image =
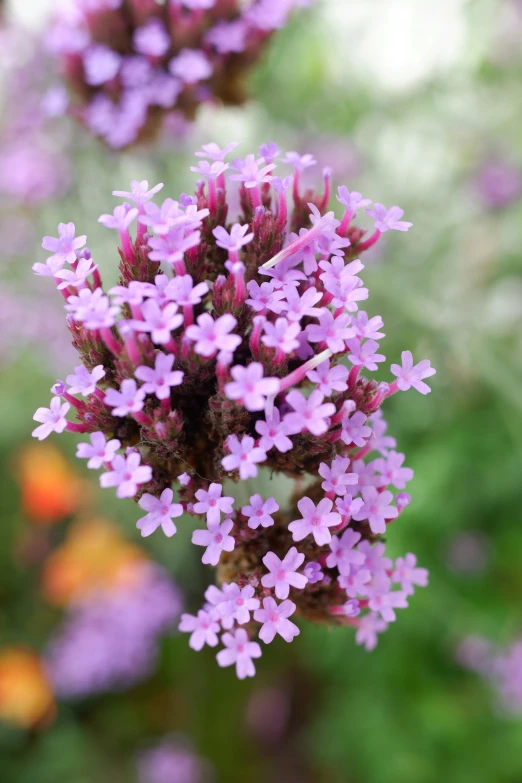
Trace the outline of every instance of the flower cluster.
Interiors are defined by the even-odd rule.
[[[93,592],[71,606],[63,627],[49,646],[46,655],[46,667],[56,693],[63,698],[79,698],[93,694],[128,688],[149,676],[154,669],[160,637],[175,627],[181,608],[181,600],[177,588],[157,565],[141,564],[134,575],[139,577],[113,591]]]
[[[137,760],[137,768],[139,783],[209,783],[215,779],[214,771],[208,761],[197,755],[184,736],[164,737],[157,745],[141,752]]]
[[[379,348],[383,320],[357,308],[369,295],[362,282],[359,254],[377,242],[384,231],[409,229],[398,207],[387,208],[341,186],[336,197],[344,209],[340,220],[328,209],[331,171],[324,171],[324,191],[318,195],[301,187],[300,172],[314,163],[312,156],[289,152],[282,162],[293,166],[293,175],[275,176],[276,144],[263,145],[259,154],[224,162],[235,143],[222,150],[210,143],[197,155],[206,159],[193,169],[200,177],[195,195],[153,202],[162,186],[132,181],[130,192],[114,191],[127,200],[99,221],[120,233],[120,282],[105,293],[96,263],[72,224],[59,224],[59,238],[46,237],[42,244],[51,254],[46,264],[35,264],[36,273],[53,277],[65,301],[69,328],[82,361],[70,377],[53,385],[51,407],[37,409],[35,438],[66,430],[89,435],[76,452],[93,469],[104,468],[100,485],[115,488],[119,498],[135,498],[145,513],[137,525],[144,536],[160,529],[170,538],[184,513],[204,518],[206,526],[193,532],[193,544],[203,548],[202,561],[218,568],[218,587],[210,586],[198,615],[183,615],[181,629],[190,633],[191,647],[216,646],[221,629],[224,648],[216,655],[221,666],[235,664],[239,677],[251,676],[262,648],[251,638],[256,628],[264,644],[279,635],[289,642],[300,632],[290,616],[357,628],[356,641],[370,650],[417,586],[427,584],[427,574],[410,554],[392,563],[380,538],[411,500],[404,487],[413,476],[381,416],[380,405],[393,394],[413,388],[424,395],[431,390],[424,380],[435,373],[427,359],[415,364],[409,350],[402,353],[402,364],[391,364],[392,383],[366,378],[386,360]],[[241,509],[223,487],[224,478],[241,481],[257,477],[260,467],[295,479],[295,491],[286,509],[255,492]],[[241,214],[229,221],[226,174],[238,184]],[[376,225],[370,236],[353,221],[363,206]],[[293,210],[288,209],[287,192],[293,196]],[[66,418],[72,410],[79,421]]]
[[[496,647],[485,638],[478,636],[468,636],[460,645],[457,651],[457,658],[460,664],[467,668],[480,674],[492,685],[496,692],[498,701],[503,710],[506,714],[518,716],[522,713],[522,639],[519,638],[502,649]]]
[[[260,57],[265,44],[275,30],[284,26],[294,6],[307,6],[314,0],[251,0],[246,4],[240,0],[167,0],[160,3],[153,0],[95,0],[73,0],[65,10],[58,13],[47,35],[47,46],[58,57],[62,69],[78,100],[71,110],[92,132],[114,148],[122,148],[155,134],[165,116],[175,112],[191,120],[200,104],[217,99],[227,104],[241,104],[245,99],[244,75]]]

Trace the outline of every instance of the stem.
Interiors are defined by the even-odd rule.
[[[306,375],[309,371],[314,369],[324,361],[330,358],[333,354],[331,350],[327,349],[306,362],[280,381],[280,392],[298,383],[305,378]]]
[[[372,247],[380,239],[381,233],[377,228],[374,233],[369,239],[362,243],[358,243],[356,250],[362,252]]]

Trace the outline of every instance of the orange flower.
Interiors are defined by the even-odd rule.
[[[148,559],[146,554],[137,546],[127,541],[117,527],[102,519],[94,519],[75,523],[69,530],[67,538],[63,545],[52,553],[46,562],[43,571],[43,592],[48,601],[54,604],[63,606],[74,600],[82,597],[93,590],[109,590],[133,580],[136,572],[135,565]]]
[[[22,510],[35,524],[48,525],[61,521],[75,512],[85,504],[85,497],[89,490],[89,483],[83,480],[73,471],[64,455],[52,444],[36,444],[24,448],[19,456],[18,465],[18,478],[22,493]]]
[[[40,658],[34,652],[18,647],[8,647],[0,651],[0,719],[17,726],[28,729],[51,722],[54,718],[55,712],[54,694],[44,671]]]

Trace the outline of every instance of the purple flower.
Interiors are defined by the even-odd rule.
[[[82,322],[87,329],[99,329],[112,327],[116,321],[116,317],[121,309],[117,306],[111,305],[108,297],[104,296],[102,288],[98,288],[93,291],[87,288],[78,291],[78,295],[73,295],[68,297],[65,309],[71,313],[75,321]]]
[[[98,86],[113,79],[118,73],[122,60],[121,56],[116,52],[109,48],[103,45],[93,45],[87,49],[83,56],[83,61],[86,83],[92,86]]]
[[[275,396],[279,390],[279,380],[276,378],[263,378],[263,366],[259,363],[253,362],[246,367],[239,365],[232,367],[231,372],[233,382],[226,384],[224,388],[225,394],[229,399],[238,401],[249,411],[260,411],[264,409],[266,402],[266,397],[271,396]]]
[[[248,189],[254,188],[261,184],[270,182],[272,178],[269,173],[276,167],[275,163],[262,166],[265,162],[264,158],[260,158],[256,160],[254,155],[247,155],[245,159],[235,159],[233,162],[233,169],[239,172],[238,174],[233,174],[228,177],[232,181],[237,181],[243,183],[244,187]],[[260,165],[263,168],[259,169]]]
[[[185,253],[192,248],[197,246],[200,241],[200,232],[196,231],[186,234],[184,228],[174,227],[165,236],[157,237],[152,237],[149,241],[149,246],[152,250],[149,254],[150,261],[165,262],[174,265],[182,261]]]
[[[398,512],[397,508],[390,505],[393,499],[393,495],[390,491],[386,491],[379,493],[375,487],[371,486],[362,487],[362,494],[364,503],[362,507],[351,516],[356,521],[360,521],[367,520],[373,533],[376,534],[383,534],[386,530],[386,520],[394,519],[398,516]]]
[[[301,519],[291,522],[288,527],[292,535],[294,541],[302,541],[307,535],[312,535],[315,541],[318,546],[323,546],[330,543],[332,537],[328,528],[338,526],[341,522],[341,518],[339,514],[331,511],[333,504],[330,499],[325,498],[319,502],[316,507],[310,498],[304,497],[297,504],[298,509],[302,515]]]
[[[142,208],[146,202],[150,201],[156,193],[160,191],[163,187],[163,183],[160,183],[149,189],[149,185],[147,180],[138,181],[133,179],[130,184],[131,188],[130,192],[122,191],[114,191],[111,193],[115,196],[123,198],[127,198],[135,203],[138,208]]]
[[[296,606],[291,600],[286,600],[278,605],[274,598],[270,597],[263,598],[263,608],[255,610],[254,619],[262,624],[259,634],[259,638],[266,644],[270,644],[278,633],[286,642],[291,642],[295,636],[299,635],[300,631],[298,627],[287,619],[296,611]]]
[[[121,384],[119,391],[110,387],[107,391],[104,400],[107,405],[113,408],[112,415],[123,417],[135,412],[138,412],[142,410],[146,393],[143,388],[138,388],[135,379],[124,379]]]
[[[293,390],[287,396],[286,401],[293,408],[295,412],[286,414],[284,421],[288,429],[290,434],[296,434],[306,430],[316,437],[325,433],[328,429],[329,424],[328,417],[332,416],[335,412],[335,405],[328,403],[323,404],[324,397],[322,393],[317,390],[313,391],[307,399],[298,390]]]
[[[218,652],[217,656],[217,662],[220,667],[225,667],[235,664],[237,677],[241,679],[254,676],[256,671],[252,659],[261,657],[261,650],[258,643],[250,641],[247,631],[241,628],[232,633],[224,633],[221,639],[226,648]]]
[[[283,289],[286,300],[285,311],[286,317],[291,321],[300,321],[303,317],[308,316],[312,317],[315,316],[321,317],[322,313],[321,309],[313,306],[322,299],[323,294],[319,292],[313,287],[308,289],[300,296],[296,288],[292,285],[285,285]]]
[[[171,42],[170,37],[163,23],[158,18],[151,18],[144,26],[136,29],[133,38],[134,48],[142,54],[154,57],[161,57],[166,54],[170,47]]]
[[[400,390],[406,391],[412,387],[422,394],[427,394],[432,390],[427,384],[423,383],[423,379],[430,377],[436,373],[435,369],[431,367],[429,360],[424,360],[413,366],[413,359],[411,351],[405,351],[401,353],[402,362],[402,366],[395,364],[391,364],[391,371],[398,379],[395,383]]]
[[[313,561],[308,562],[303,570],[303,574],[307,577],[309,584],[315,584],[321,582],[324,578],[324,573],[322,572],[320,564]]]
[[[86,285],[86,280],[92,273],[98,269],[97,265],[94,265],[90,258],[82,258],[79,262],[74,270],[61,269],[55,272],[55,277],[61,279],[63,282],[58,285],[58,289],[61,290],[71,286],[80,289]]]
[[[209,290],[207,282],[201,282],[194,286],[193,280],[190,275],[177,275],[167,284],[166,291],[167,295],[180,306],[185,307],[191,307],[201,303],[203,297]]]
[[[261,435],[259,442],[259,446],[266,452],[275,447],[280,453],[285,453],[292,449],[293,445],[291,440],[287,437],[290,433],[286,422],[280,420],[280,411],[275,407],[271,416],[266,416],[266,421],[258,420],[255,425],[256,432]]]
[[[90,435],[90,443],[78,443],[76,455],[79,458],[84,458],[88,459],[87,467],[90,469],[99,469],[105,463],[111,463],[116,453],[121,445],[119,440],[113,439],[107,441],[103,432],[95,432]]]
[[[412,595],[414,592],[414,585],[425,587],[428,583],[428,573],[427,569],[417,567],[417,557],[413,554],[409,553],[404,557],[397,558],[395,562],[395,567],[392,576],[392,581],[400,583],[402,589],[406,595]]]
[[[326,565],[330,568],[337,567],[341,575],[348,575],[354,566],[356,567],[361,565],[365,562],[365,558],[364,554],[354,549],[355,545],[360,541],[362,535],[348,528],[339,539],[335,534],[330,541],[330,547],[331,551],[326,560]]]
[[[263,558],[263,563],[270,573],[263,576],[261,582],[264,587],[275,588],[275,595],[280,599],[284,599],[288,598],[291,586],[302,591],[306,585],[308,580],[304,574],[298,574],[297,569],[303,564],[305,557],[302,553],[299,553],[295,547],[291,547],[282,561],[272,552],[268,552]]]
[[[180,613],[181,603],[179,592],[167,575],[156,564],[140,563],[133,566],[132,579],[107,591],[89,594],[69,607],[62,627],[45,652],[45,667],[55,690],[61,699],[73,699],[111,691],[124,691],[153,674],[156,665],[160,638],[173,629]]]
[[[195,352],[207,358],[214,356],[219,351],[223,351],[233,353],[242,341],[238,335],[229,333],[238,325],[236,320],[231,314],[226,314],[218,317],[215,321],[209,313],[204,313],[197,318],[197,325],[193,324],[187,327],[185,334],[189,340],[195,341]]]
[[[268,321],[264,324],[264,334],[261,338],[261,341],[265,346],[274,348],[281,351],[285,354],[290,354],[299,347],[299,342],[297,338],[301,331],[299,323],[295,321],[290,323],[286,318],[277,318],[274,324]]]
[[[134,497],[138,490],[139,485],[149,482],[152,478],[152,468],[147,465],[141,465],[141,456],[137,451],[132,451],[126,456],[117,454],[112,461],[112,470],[102,474],[100,477],[100,484],[102,488],[117,487],[116,494],[118,498]]]
[[[191,85],[210,78],[213,71],[212,64],[204,53],[199,50],[185,48],[174,58],[169,62],[169,70],[172,75],[180,79],[183,83]]]
[[[205,157],[215,161],[223,161],[227,155],[239,145],[239,142],[234,142],[230,143],[221,149],[216,143],[212,142],[207,144],[202,145],[202,150],[195,153],[196,157]]]
[[[348,357],[352,364],[366,368],[371,371],[376,371],[378,368],[377,363],[385,361],[386,356],[379,354],[374,354],[375,350],[379,348],[378,342],[372,340],[368,340],[362,343],[357,338],[347,339],[347,346],[352,352]]]
[[[375,228],[382,233],[386,232],[391,229],[403,232],[407,231],[413,224],[399,219],[404,215],[404,211],[399,206],[393,206],[388,210],[382,203],[374,203],[374,210],[366,210],[367,214],[375,220]]]
[[[61,397],[52,397],[49,408],[39,407],[32,418],[42,424],[33,430],[32,435],[39,440],[43,440],[49,436],[52,432],[61,433],[64,431],[68,424],[66,416],[70,408],[70,403],[62,403]]]
[[[198,546],[204,546],[206,549],[202,557],[202,563],[214,566],[218,565],[222,551],[230,552],[234,550],[235,544],[235,540],[229,534],[233,527],[233,521],[230,519],[226,519],[221,523],[211,523],[207,521],[207,530],[194,530],[192,538],[192,543]]]
[[[221,461],[223,468],[228,472],[238,469],[241,481],[250,478],[256,478],[258,471],[256,464],[265,461],[267,455],[263,448],[255,446],[254,438],[244,435],[241,442],[236,435],[230,435],[227,439],[226,444],[231,454],[224,457]]]
[[[312,324],[307,327],[307,334],[310,342],[324,342],[333,353],[340,353],[345,351],[345,341],[354,336],[354,330],[349,326],[350,320],[350,316],[346,314],[342,314],[334,318],[333,314],[327,310],[319,316],[319,325]]]
[[[345,591],[348,597],[353,599],[359,596],[364,597],[368,595],[368,584],[371,582],[372,576],[371,572],[367,569],[363,568],[354,569],[350,568],[340,575],[338,579],[338,583]]]
[[[77,257],[76,251],[83,247],[86,243],[87,236],[83,235],[75,238],[75,227],[74,223],[60,223],[58,226],[58,238],[47,236],[42,239],[42,248],[54,254],[48,259],[48,263],[52,261],[63,264],[68,263],[72,264],[76,261]]]
[[[390,451],[386,458],[377,458],[373,463],[375,470],[381,475],[380,485],[385,486],[392,485],[398,489],[404,489],[407,482],[411,481],[413,477],[413,470],[402,466],[406,455],[394,451]]]
[[[318,163],[311,154],[307,153],[301,156],[300,154],[294,151],[286,152],[284,159],[283,157],[281,162],[292,165],[297,171],[301,172],[310,167],[314,166]]]
[[[160,400],[170,399],[170,388],[182,384],[184,375],[183,371],[172,371],[175,356],[158,352],[155,358],[155,364],[154,368],[146,366],[140,366],[135,370],[135,377],[144,382],[141,390],[147,394],[154,394]]]
[[[376,614],[370,613],[361,618],[359,626],[356,633],[356,643],[364,646],[367,651],[371,651],[376,647],[378,639],[377,635],[387,630],[388,624]]]
[[[396,620],[395,608],[407,608],[407,594],[403,591],[396,591],[390,592],[390,579],[384,578],[368,588],[369,602],[368,604],[371,611],[381,615],[382,619],[388,623]]]
[[[254,597],[255,589],[250,585],[241,588],[235,583],[228,584],[224,583],[222,588],[222,592],[212,586],[207,590],[206,597],[215,607],[218,612],[224,629],[230,630],[236,621],[239,625],[247,624],[250,620],[250,613],[259,608],[260,604],[260,600]]]
[[[66,382],[69,386],[68,390],[70,394],[81,394],[87,396],[93,394],[97,387],[97,382],[106,375],[102,364],[93,368],[91,373],[84,365],[80,365],[74,368],[74,374],[66,377]]]
[[[216,161],[211,164],[205,160],[199,162],[198,167],[191,167],[191,171],[196,173],[205,178],[215,180],[229,168],[229,165],[221,161]],[[244,229],[248,230],[248,225],[246,225]],[[224,231],[223,227],[217,227],[222,229]]]
[[[264,502],[260,494],[256,494],[250,497],[250,505],[243,506],[241,510],[244,516],[248,517],[248,526],[252,529],[257,529],[260,525],[264,528],[272,526],[274,521],[271,515],[278,511],[279,507],[274,498],[270,497]]]
[[[223,486],[217,483],[211,483],[208,490],[201,489],[196,492],[195,496],[198,501],[194,506],[194,512],[197,514],[206,514],[207,524],[215,524],[220,522],[221,517],[221,513],[228,515],[233,513],[234,498],[228,496],[222,497]]]
[[[176,737],[172,740],[167,737],[154,747],[140,752],[137,763],[139,783],[179,783],[202,783],[208,780],[209,766],[204,760],[197,756],[188,743],[182,738]]]
[[[183,506],[178,503],[172,503],[173,495],[172,489],[166,487],[159,498],[147,493],[142,496],[139,501],[139,506],[144,510],[148,512],[146,516],[138,520],[137,527],[141,531],[141,535],[145,537],[150,535],[161,526],[164,533],[167,537],[173,536],[176,532],[177,528],[172,519],[183,515]]]
[[[251,297],[245,301],[254,311],[260,313],[264,312],[268,309],[276,313],[280,313],[284,308],[285,304],[280,301],[285,296],[283,290],[275,290],[272,282],[265,282],[260,285],[254,280],[247,282],[247,289]],[[300,329],[299,324],[296,325]]]
[[[341,439],[348,445],[353,444],[361,448],[365,447],[367,440],[372,436],[372,431],[370,427],[364,425],[368,418],[360,410],[343,419]]]
[[[145,332],[150,332],[151,336],[153,342],[160,345],[165,345],[170,342],[172,337],[171,332],[178,328],[183,322],[183,316],[178,313],[178,306],[175,302],[169,302],[162,310],[155,299],[148,299],[142,306],[143,321],[136,320],[132,322],[133,327],[138,331]]]
[[[321,392],[325,397],[332,395],[333,391],[343,392],[347,390],[348,369],[342,365],[336,365],[330,369],[330,361],[326,360],[316,367],[318,368],[307,373],[307,378],[313,383],[317,383],[317,390]]]
[[[200,610],[196,616],[185,613],[181,615],[181,621],[178,628],[182,632],[190,632],[189,646],[196,651],[200,651],[206,644],[211,647],[216,647],[219,641],[217,634],[220,632],[220,624],[213,619],[211,614],[204,611]]]
[[[114,208],[113,214],[102,214],[97,220],[105,227],[111,229],[115,229],[121,232],[127,230],[136,218],[138,214],[138,208],[131,208],[127,202]]]
[[[250,243],[254,237],[254,232],[247,233],[249,227],[248,224],[241,225],[237,223],[232,225],[229,233],[221,226],[216,227],[212,232],[216,238],[216,244],[220,247],[229,251],[235,252],[239,252],[242,247]]]
[[[347,486],[356,484],[358,480],[357,474],[351,473],[345,473],[350,463],[350,459],[338,456],[332,462],[330,467],[325,463],[321,463],[318,470],[319,474],[324,480],[321,486],[326,492],[331,492],[341,496],[346,494],[347,490]]]
[[[355,498],[349,494],[345,494],[344,496],[336,499],[336,507],[343,519],[349,518],[361,508],[364,502],[361,498]]]
[[[363,199],[361,193],[355,191],[349,192],[346,186],[339,186],[337,193],[337,201],[344,205],[354,216],[359,209],[369,206],[372,202],[368,199]]]
[[[384,333],[377,331],[384,326],[381,316],[376,316],[370,319],[365,311],[359,311],[356,316],[352,316],[352,325],[355,330],[355,336],[360,340],[365,339],[378,340],[384,337]]]

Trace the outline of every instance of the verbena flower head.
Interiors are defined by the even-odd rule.
[[[166,574],[155,564],[146,563],[135,567],[132,581],[110,592],[93,592],[71,606],[62,627],[50,644],[46,654],[46,667],[57,695],[66,699],[82,698],[92,694],[128,688],[150,675],[153,670],[161,637],[175,628],[181,609],[181,599],[177,588]]]
[[[358,301],[369,296],[362,283],[359,253],[379,240],[379,227],[366,240],[365,230],[353,224],[353,204],[347,197],[343,215],[327,212],[329,177],[321,194],[302,190],[299,180],[305,156],[289,156],[293,168],[293,208],[289,210],[287,191],[272,172],[257,180],[255,172],[266,171],[265,159],[250,155],[234,163],[235,172],[248,166],[246,178],[221,173],[198,182],[196,194],[156,204],[160,188],[139,181],[117,194],[136,203],[135,221],[115,224],[119,234],[119,284],[106,294],[96,264],[88,276],[60,288],[73,341],[86,370],[75,369],[67,384],[55,384],[51,408],[38,410],[37,438],[65,429],[86,435],[77,452],[90,468],[104,467],[100,482],[122,498],[134,497],[146,514],[137,523],[143,535],[174,536],[185,512],[201,519],[192,539],[204,562],[217,568],[219,588],[208,589],[202,610],[183,615],[181,630],[188,632],[194,650],[224,643],[217,659],[221,666],[235,665],[239,677],[252,676],[261,650],[254,634],[267,644],[279,635],[289,642],[297,635],[296,618],[357,628],[356,641],[370,649],[428,575],[411,554],[392,563],[379,539],[411,500],[404,490],[412,476],[379,410],[388,396],[411,387],[424,394],[430,389],[423,381],[434,373],[427,360],[415,364],[409,352],[380,381],[371,376],[387,360],[380,348],[382,318],[358,312]],[[251,501],[241,507],[223,486],[224,479],[240,482],[258,477],[260,470],[295,478],[295,489],[284,509],[249,486],[242,491]],[[88,253],[74,226],[67,224],[67,243],[46,239],[43,244],[53,252],[48,268],[61,287],[61,280],[52,269],[57,252],[63,269],[76,268]],[[240,215],[230,215],[226,188],[239,187]],[[226,157],[236,145],[221,150],[211,143],[202,149],[210,161]],[[344,287],[365,292],[338,303]]]
[[[111,148],[122,148],[151,137],[157,132],[166,116],[177,114],[193,120],[199,104],[217,100],[232,105],[241,104],[245,98],[245,74],[261,56],[267,42],[276,30],[284,26],[295,7],[312,4],[301,0],[180,0],[132,0],[125,2],[104,0],[94,3],[83,0],[69,0],[69,4],[56,14],[46,37],[47,46],[56,57],[75,97],[69,110],[95,135],[102,138]],[[214,165],[204,164],[203,176],[210,175]]]

